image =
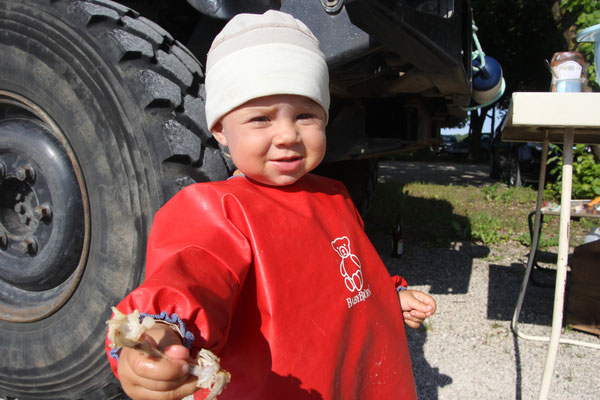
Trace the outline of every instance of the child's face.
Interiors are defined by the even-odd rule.
[[[326,147],[325,129],[326,121],[325,111],[314,101],[306,97],[293,95],[272,95],[251,100],[230,112],[214,125],[212,132],[218,142],[228,147],[233,161],[238,169],[248,177],[264,184],[278,186],[291,184],[316,167],[323,159]]]

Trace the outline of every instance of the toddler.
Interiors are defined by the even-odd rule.
[[[405,280],[390,276],[364,231],[362,221],[342,183],[309,173],[324,159],[329,102],[328,69],[317,39],[303,23],[284,13],[271,10],[262,15],[242,14],[233,18],[215,39],[207,58],[206,91],[206,120],[216,141],[228,148],[239,173],[226,181],[196,184],[182,190],[156,214],[149,238],[145,281],[117,306],[124,314],[136,310],[164,321],[147,332],[170,359],[159,359],[129,348],[110,354],[110,362],[126,393],[134,399],[178,399],[194,393],[195,399],[203,399],[206,393],[195,388],[196,378],[188,374],[188,359],[204,347],[220,356],[222,367],[231,373],[231,381],[219,399],[416,399],[416,393],[404,325],[415,328],[436,310],[435,300],[422,292],[407,290]]]

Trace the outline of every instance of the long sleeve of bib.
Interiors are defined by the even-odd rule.
[[[209,190],[198,191],[184,190],[169,202],[156,214],[148,241],[148,246],[145,282],[121,302],[117,307],[122,312],[129,313],[136,309],[147,314],[159,314],[165,312],[169,315],[176,314],[195,338],[192,348],[193,352],[205,347],[217,352],[226,340],[231,318],[243,284],[252,261],[252,253],[247,239],[228,219],[227,213],[236,206],[230,197],[217,196]],[[116,373],[116,361],[110,361]]]

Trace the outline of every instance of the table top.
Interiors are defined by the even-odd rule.
[[[542,142],[544,138],[544,132],[548,130],[550,142],[555,143],[562,143],[565,128],[572,128],[574,132],[574,142],[586,144],[600,144],[600,93],[581,92],[577,93],[535,92],[513,92],[509,114],[502,129],[502,140],[520,142]]]

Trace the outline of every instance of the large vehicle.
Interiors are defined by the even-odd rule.
[[[338,177],[346,182],[360,207],[375,178],[373,160],[382,154],[439,143],[440,126],[448,121],[464,118],[472,96],[472,20],[469,0],[129,0],[0,0],[0,360],[0,397],[27,399],[107,399],[120,397],[120,387],[107,366],[103,340],[111,307],[142,281],[144,269],[145,243],[154,212],[180,189],[194,182],[226,179],[235,167],[207,130],[204,114],[203,62],[212,39],[229,18],[238,13],[281,9],[304,21],[320,40],[330,68],[332,101],[326,162],[320,173]]]

